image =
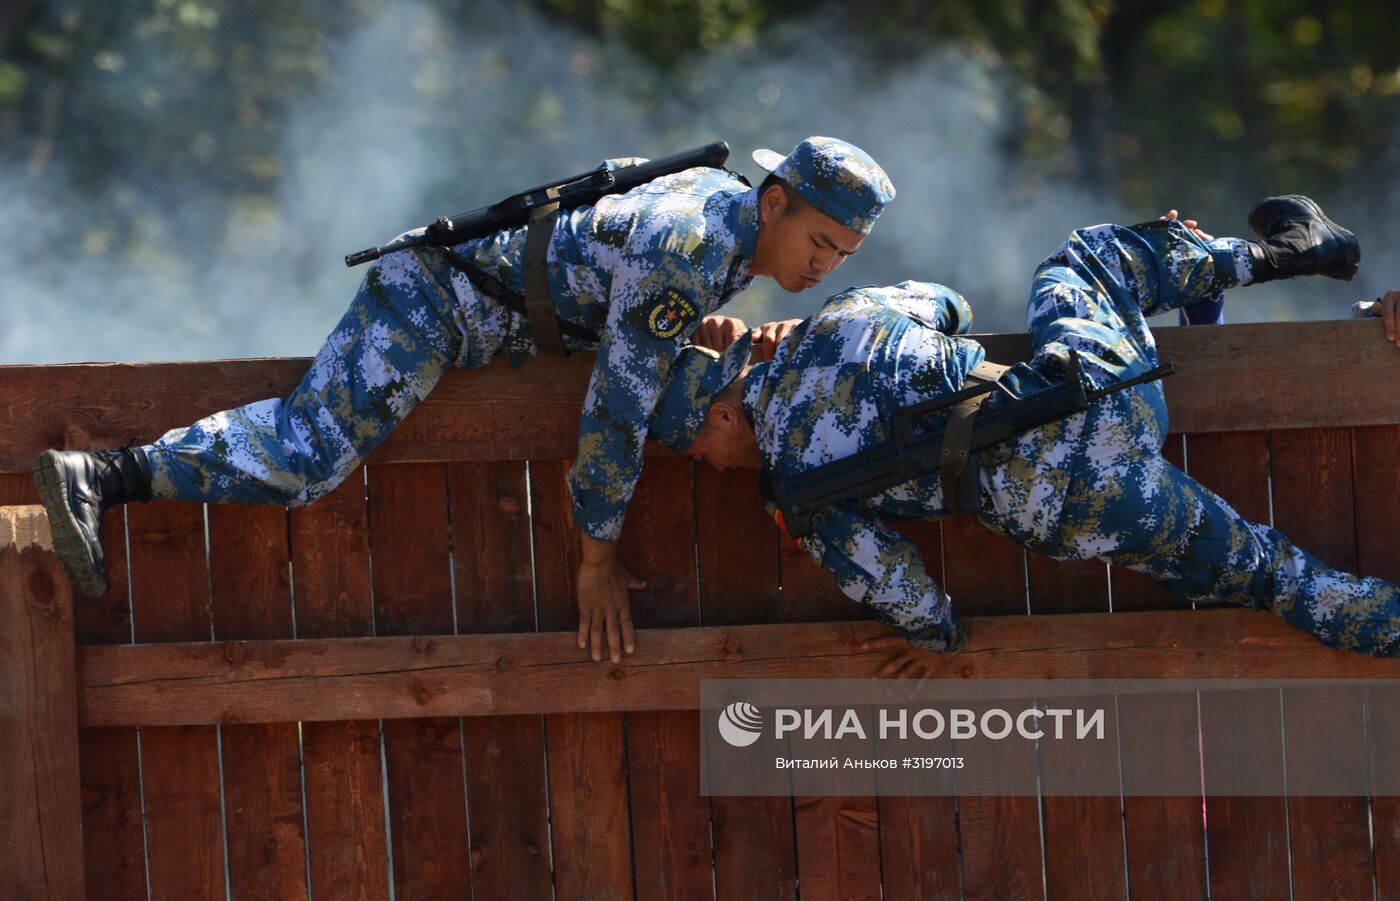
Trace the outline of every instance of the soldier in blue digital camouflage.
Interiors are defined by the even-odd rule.
[[[1028,430],[981,452],[972,489],[980,522],[1036,552],[1061,559],[1098,558],[1150,575],[1179,597],[1195,601],[1226,601],[1269,609],[1330,646],[1379,655],[1400,654],[1400,587],[1333,570],[1268,526],[1247,523],[1223,500],[1176,469],[1159,453],[1168,429],[1161,382],[1147,382],[1095,400],[1087,410]],[[750,350],[742,340],[720,355],[689,348],[678,363],[652,423],[652,437],[718,467],[763,467],[773,481],[888,443],[896,411],[958,390],[985,355],[981,345],[966,337],[972,310],[958,293],[934,283],[906,282],[892,287],[854,288],[834,296],[807,321],[769,326],[785,333],[770,359],[744,368]],[[1144,318],[1214,297],[1227,288],[1309,273],[1350,279],[1360,257],[1356,240],[1305,197],[1263,200],[1249,219],[1257,240],[1212,239],[1176,220],[1126,227],[1107,225],[1079,230],[1036,271],[1028,312],[1032,358],[1007,370],[997,381],[1020,397],[1063,379],[1073,350],[1090,389],[1111,386],[1157,366],[1156,349]],[[916,545],[887,528],[881,520],[939,519],[950,513],[936,472],[817,512],[801,547],[830,571],[847,595],[870,606],[897,634],[868,645],[896,651],[882,673],[921,676],[937,663],[927,652],[956,649],[964,638],[952,601],[927,573]],[[922,427],[941,428],[949,415],[946,408]],[[997,395],[986,409],[1008,401]]]
[[[813,136],[785,156],[758,150],[753,158],[772,173],[757,190],[723,169],[693,168],[559,214],[548,236],[545,272],[565,349],[598,351],[582,415],[578,451],[568,477],[584,548],[578,582],[579,642],[601,660],[604,636],[613,661],[634,648],[627,588],[641,586],[616,560],[616,540],[640,472],[647,422],[672,363],[703,320],[762,275],[795,292],[815,285],[859,248],[895,191],[885,173],[864,151],[841,140]],[[538,352],[526,316],[506,300],[526,292],[527,229],[520,226],[449,248],[423,247],[389,253],[370,269],[357,296],[293,394],[219,412],[148,445],[94,453],[48,451],[35,462],[35,476],[52,524],[57,552],[76,588],[93,597],[105,591],[106,580],[98,529],[102,512],[117,503],[149,499],[301,505],[328,493],[360,464],[454,365],[472,369],[505,355],[518,362]],[[700,340],[728,340],[729,320],[710,320]]]

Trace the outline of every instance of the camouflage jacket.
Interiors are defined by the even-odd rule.
[[[616,540],[640,471],[648,421],[676,355],[700,321],[752,283],[748,270],[757,241],[757,191],[721,170],[698,168],[659,178],[622,195],[605,196],[594,206],[576,208],[559,216],[548,255],[548,271],[552,293],[560,317],[599,334],[598,353],[581,417],[578,453],[569,474],[576,523],[592,538]],[[468,258],[517,292],[523,292],[524,228],[506,230],[462,246]],[[589,349],[592,344],[566,337],[570,349]]]
[[[972,311],[960,294],[938,284],[906,282],[890,288],[853,288],[835,296],[780,344],[772,361],[755,365],[746,379],[744,405],[754,427],[766,470],[786,477],[889,441],[896,409],[957,390],[985,353],[977,341],[957,336],[969,329]],[[950,600],[925,569],[918,547],[883,524],[882,519],[926,519],[946,515],[937,472],[866,499],[831,507],[814,517],[812,534],[800,540],[802,549],[832,573],[847,596],[872,606],[880,618],[912,642],[937,651],[955,647],[962,637]],[[927,427],[942,425],[935,418]]]

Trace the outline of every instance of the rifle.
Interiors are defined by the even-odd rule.
[[[660,159],[608,170],[605,165],[562,180],[544,184],[513,195],[493,204],[451,217],[441,216],[421,231],[415,231],[386,245],[371,248],[347,255],[345,261],[348,268],[374,260],[388,253],[407,248],[427,245],[451,246],[508,228],[527,225],[532,209],[557,202],[562,210],[592,204],[605,195],[624,192],[659,177],[698,167],[721,168],[727,159],[730,149],[725,141],[715,141],[700,147]]]
[[[1063,381],[1021,397],[994,380],[900,409],[894,416],[894,440],[787,478],[773,477],[770,482],[771,492],[780,510],[787,533],[795,538],[810,534],[813,516],[820,510],[845,501],[869,497],[939,469],[945,428],[938,428],[917,436],[913,428],[917,421],[987,392],[998,391],[1008,399],[1000,408],[979,413],[972,425],[970,452],[996,445],[1023,431],[1087,410],[1094,401],[1115,392],[1174,374],[1174,364],[1167,363],[1107,387],[1086,391],[1082,379],[1078,352],[1070,350],[1069,371]]]

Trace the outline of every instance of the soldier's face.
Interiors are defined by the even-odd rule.
[[[785,291],[798,292],[815,286],[862,246],[863,236],[837,222],[805,203],[792,203],[781,188],[770,188],[759,200],[760,227],[755,255],[750,268],[753,274],[771,276]]]
[[[694,460],[707,462],[716,469],[721,471],[732,468],[749,469],[759,469],[762,465],[761,456],[756,439],[742,412],[730,404],[718,402],[712,404],[704,423],[687,451],[687,456]]]

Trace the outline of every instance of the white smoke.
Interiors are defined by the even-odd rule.
[[[1027,286],[1034,267],[1075,225],[1148,219],[1175,204],[1190,214],[1190,198],[1162,198],[1161,209],[1125,209],[1111,184],[1098,191],[1039,181],[1005,150],[1007,98],[1019,88],[987,63],[950,47],[896,70],[873,61],[869,44],[811,23],[769,31],[757,48],[717,52],[697,59],[676,77],[665,77],[612,41],[580,35],[524,7],[488,3],[474,7],[470,21],[449,20],[425,5],[399,4],[378,13],[337,41],[329,53],[330,75],[294,105],[269,156],[282,160],[276,195],[248,197],[211,182],[136,189],[123,182],[94,197],[63,185],[61,155],[40,190],[23,169],[0,172],[0,306],[4,311],[0,363],[181,359],[312,354],[347,305],[363,273],[342,266],[343,254],[386,240],[399,231],[592,166],[607,156],[659,156],[722,137],[734,148],[730,165],[757,181],[763,174],[747,155],[756,146],[785,152],[807,134],[837,135],[865,147],[887,169],[899,193],[863,249],[818,288],[788,296],[764,278],[725,311],[752,321],[806,315],[828,294],[852,284],[890,284],[910,277],[949,284],[973,301],[978,331],[1023,329]],[[1342,317],[1352,300],[1380,293],[1391,231],[1367,251],[1363,275],[1353,286],[1315,280],[1231,296],[1229,320]],[[111,237],[84,231],[85,209],[114,203],[138,210],[139,251],[134,259],[103,253]],[[1376,198],[1358,189],[1331,213],[1342,222]],[[1236,222],[1202,223],[1216,234],[1241,233],[1250,198],[1242,197]],[[200,219],[181,211],[222,207],[222,217]]]

